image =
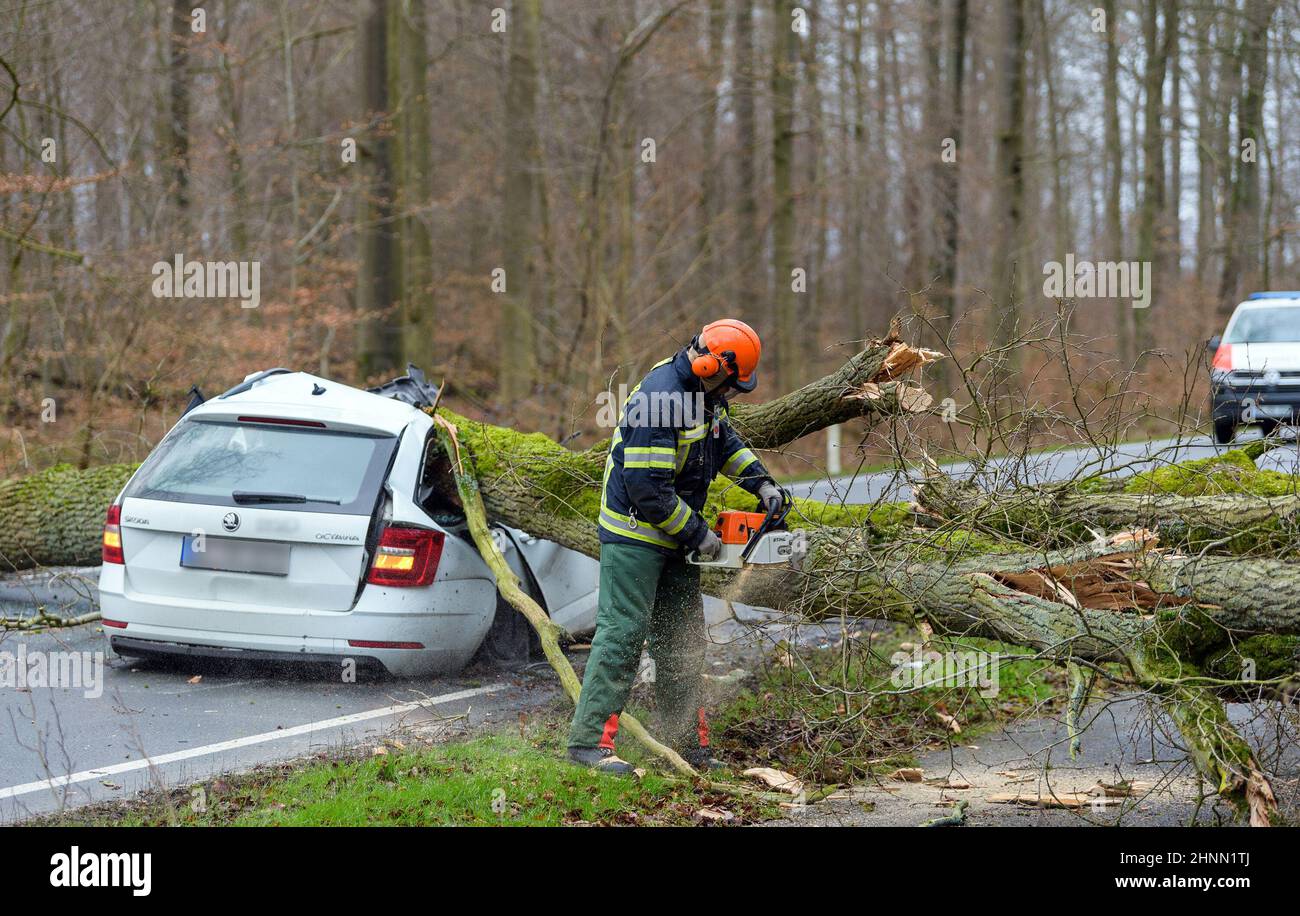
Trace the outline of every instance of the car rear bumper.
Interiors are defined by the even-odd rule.
[[[1265,385],[1239,386],[1220,384],[1212,388],[1212,400],[1213,416],[1217,419],[1230,419],[1234,422],[1243,423],[1257,422],[1263,419],[1271,419],[1286,423],[1294,423],[1300,415],[1300,386],[1294,387],[1269,386]],[[1246,416],[1247,405],[1252,405],[1254,417]]]
[[[166,658],[189,657],[233,661],[307,663],[326,665],[340,669],[351,662],[359,669],[384,669],[383,663],[372,657],[249,649],[220,645],[198,644],[133,637],[110,636],[110,646],[119,655],[136,658]]]
[[[393,674],[403,676],[452,673],[464,667],[478,647],[491,624],[496,604],[494,582],[484,579],[441,580],[423,589],[396,589],[368,585],[355,607],[347,612],[304,611],[288,613],[187,602],[123,591],[122,577],[106,566],[100,582],[100,608],[104,620],[126,625],[120,628],[106,622],[105,631],[114,650],[126,656],[180,656],[298,662],[339,665],[351,658],[357,665],[378,663]],[[414,644],[420,648],[382,648],[361,644]]]

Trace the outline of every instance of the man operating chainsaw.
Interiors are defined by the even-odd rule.
[[[700,699],[706,638],[699,566],[686,559],[707,562],[720,554],[723,542],[701,516],[710,483],[720,472],[757,497],[770,515],[784,509],[789,498],[728,423],[727,390],[753,391],[761,347],[759,335],[742,320],[724,319],[707,324],[688,346],[654,366],[625,400],[606,461],[600,517],[600,576],[597,627],[569,737],[569,760],[608,773],[629,774],[633,767],[613,754],[619,719],[636,677],[642,646],[648,636],[656,668],[655,691],[659,735],[697,769],[719,766],[710,754],[707,719]]]

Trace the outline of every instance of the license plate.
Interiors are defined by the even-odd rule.
[[[277,542],[185,535],[183,539],[180,563],[182,567],[222,571],[284,576],[288,575],[290,544]]]

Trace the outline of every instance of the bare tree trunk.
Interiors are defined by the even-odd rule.
[[[1020,316],[1019,278],[1024,266],[1018,263],[1024,253],[1023,211],[1024,207],[1024,124],[1026,32],[1023,0],[1001,0],[1003,38],[1000,49],[999,80],[999,118],[995,176],[995,195],[998,224],[991,266],[994,278],[993,288],[994,340],[1005,345],[1016,338]],[[1017,366],[1017,352],[1007,354],[1008,370],[1014,372]]]
[[[773,306],[775,310],[779,386],[792,389],[802,379],[802,364],[797,321],[801,298],[792,288],[793,272],[795,266],[795,210],[793,185],[794,157],[794,102],[798,61],[798,36],[792,26],[793,0],[773,0],[773,58],[770,84],[772,96],[772,158],[774,205],[773,222]]]
[[[1163,277],[1164,259],[1158,245],[1159,223],[1164,213],[1166,178],[1164,172],[1163,92],[1170,46],[1176,22],[1171,15],[1174,10],[1174,0],[1165,3],[1163,36],[1159,27],[1160,6],[1154,1],[1143,5],[1143,29],[1146,58],[1143,79],[1145,103],[1144,109],[1142,195],[1138,216],[1137,242],[1138,260],[1152,264],[1152,276]],[[1151,348],[1153,343],[1146,309],[1133,310],[1135,351],[1139,354]]]
[[[1220,308],[1228,314],[1245,291],[1260,284],[1263,238],[1261,224],[1261,202],[1259,168],[1264,129],[1263,110],[1268,58],[1268,29],[1277,7],[1277,0],[1247,0],[1243,25],[1241,62],[1245,73],[1243,89],[1239,104],[1238,141],[1234,154],[1235,177],[1229,209],[1229,231],[1219,292]]]
[[[498,397],[507,407],[530,395],[534,384],[536,359],[531,304],[536,293],[537,259],[536,178],[540,163],[539,137],[536,116],[540,15],[540,0],[514,0],[510,22],[505,127],[505,193],[503,202],[502,225],[507,290],[499,334]]]
[[[230,240],[236,254],[242,259],[248,250],[246,218],[249,211],[245,169],[241,147],[242,105],[240,89],[235,79],[228,50],[232,45],[231,31],[238,4],[233,0],[226,0],[217,33],[219,41],[218,60],[218,89],[225,120],[219,131],[224,149],[230,186]]]
[[[359,234],[361,259],[357,288],[357,309],[363,313],[358,348],[359,375],[365,380],[398,367],[401,355],[400,323],[393,313],[401,295],[397,282],[398,256],[394,222],[395,177],[393,144],[390,138],[389,47],[391,0],[372,0],[371,8],[362,25],[361,54],[363,106],[371,126],[365,145]]]
[[[173,0],[170,39],[169,74],[170,98],[169,143],[169,166],[174,204],[182,237],[188,236],[189,186],[190,77],[189,66],[189,43],[192,35],[190,17],[192,5],[188,0]]]
[[[714,225],[722,208],[722,196],[720,191],[723,186],[719,167],[716,163],[720,84],[723,76],[724,37],[726,28],[726,0],[709,0],[705,25],[706,45],[707,101],[704,106],[701,144],[704,167],[701,179],[701,195],[698,209],[699,225],[699,246],[698,251],[700,275],[706,279],[702,287],[709,291],[716,282],[716,268],[718,264],[718,240]],[[689,324],[701,323],[705,314],[698,308],[689,317]]]
[[[1212,42],[1219,34],[1213,27],[1217,12],[1207,8],[1196,9],[1196,39],[1195,52],[1197,79],[1196,103],[1197,107],[1197,192],[1196,277],[1199,283],[1206,283],[1217,239],[1215,198],[1216,176],[1224,152],[1217,147],[1219,133],[1217,123],[1219,116],[1213,80],[1213,67]]]
[[[428,52],[424,0],[403,0],[399,29],[402,40],[400,47],[401,69],[401,128],[399,136],[403,149],[400,159],[402,168],[400,197],[402,244],[402,348],[404,360],[426,369],[436,360],[435,333],[436,312],[433,295],[433,247],[428,218],[433,196],[431,142],[427,80]]]
[[[1104,140],[1106,169],[1105,204],[1106,250],[1108,257],[1116,261],[1126,260],[1121,204],[1123,185],[1123,148],[1121,144],[1118,96],[1118,52],[1117,33],[1119,25],[1115,0],[1103,0],[1103,8],[1106,21],[1106,45],[1104,87]],[[1132,309],[1128,300],[1115,298],[1115,331],[1117,339],[1117,354],[1122,365],[1127,366],[1134,357],[1132,327]]]
[[[762,236],[758,223],[756,162],[758,157],[758,142],[755,106],[754,0],[736,0],[736,12],[733,76],[735,83],[735,103],[736,107],[738,192],[735,256],[731,271],[737,279],[737,293],[741,301],[751,303],[761,324],[769,315],[771,310],[764,305],[766,285],[761,279],[762,269],[759,254],[763,249]]]
[[[947,126],[946,137],[938,140],[951,139],[955,158],[945,162],[939,149],[933,150],[940,230],[936,246],[934,268],[936,287],[933,298],[939,314],[936,320],[940,331],[946,339],[959,315],[956,285],[959,252],[960,164],[965,153],[962,149],[964,106],[965,57],[968,38],[969,16],[968,0],[954,0],[947,63],[947,90],[945,94],[944,113]],[[952,370],[946,359],[940,368],[946,388],[952,385]]]

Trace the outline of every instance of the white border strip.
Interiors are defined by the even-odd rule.
[[[156,766],[161,766],[197,757],[220,753],[272,741],[354,724],[374,719],[403,714],[418,709],[496,692],[505,689],[505,684],[494,684],[455,692],[419,701],[401,704],[348,715],[165,754],[152,758],[147,757],[58,777],[22,784],[0,789],[0,799],[8,799],[42,790],[51,790],[118,774]]]

